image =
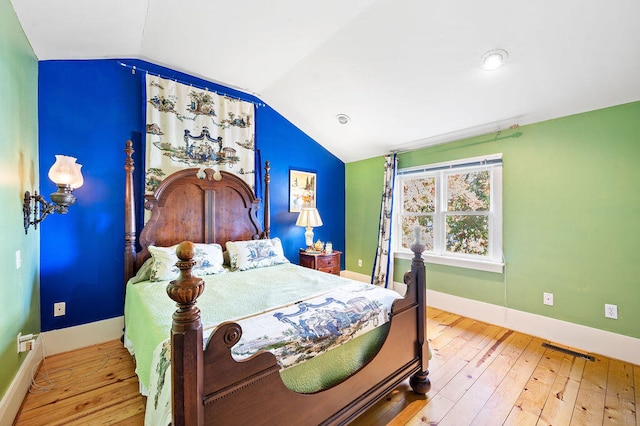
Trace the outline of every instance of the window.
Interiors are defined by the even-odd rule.
[[[420,227],[421,240],[426,246],[424,255],[427,262],[498,272],[502,272],[502,160],[499,154],[490,156],[399,170],[396,177],[395,215],[394,219],[396,256],[404,257],[413,255],[409,248],[413,241],[415,225]]]

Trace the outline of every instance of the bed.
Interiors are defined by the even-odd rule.
[[[389,302],[388,321],[372,330],[366,330],[347,343],[293,367],[283,368],[282,361],[270,352],[262,350],[240,359],[237,352],[243,344],[243,326],[247,335],[251,335],[253,324],[262,324],[262,316],[277,317],[270,307],[255,315],[234,314],[227,318],[217,317],[212,327],[201,320],[228,308],[226,304],[211,308],[205,298],[216,289],[241,301],[240,290],[236,293],[234,285],[223,289],[235,272],[215,274],[211,277],[196,276],[196,255],[202,244],[229,247],[226,242],[278,242],[270,236],[269,165],[265,165],[263,210],[264,224],[259,223],[256,216],[261,203],[247,184],[235,175],[211,170],[185,169],[166,177],[153,194],[145,196],[145,207],[152,214],[137,238],[133,150],[131,142],[127,140],[125,166],[125,274],[128,298],[134,294],[131,284],[148,263],[155,246],[176,249],[178,278],[167,282],[165,301],[152,302],[154,296],[137,296],[142,303],[147,303],[154,312],[170,298],[176,303],[166,313],[169,362],[171,413],[174,425],[235,424],[347,424],[407,379],[416,393],[425,394],[429,391],[428,366],[429,353],[425,323],[425,283],[424,264],[420,255],[424,247],[417,243],[412,248],[415,254],[410,271],[405,274],[406,294]],[[364,353],[351,369],[340,373],[338,379],[323,381],[319,388],[295,388],[287,378],[287,372],[299,370],[320,378],[340,366],[339,357],[325,363],[324,370],[308,366],[320,359],[331,360],[334,353],[348,352],[362,343],[370,350],[355,349],[354,353]],[[304,268],[312,280],[330,277],[330,286],[342,287],[345,283],[342,278],[282,262],[263,269],[243,272],[247,281],[257,283],[259,299],[268,299],[267,295],[281,293],[259,288],[267,276],[276,278],[275,270],[293,276]],[[301,306],[323,306],[329,302],[326,294],[314,282],[306,300],[298,294],[277,302],[281,321],[287,314],[282,309],[302,310]],[[125,328],[134,328],[135,314],[125,313]],[[362,303],[350,309],[358,314],[357,321],[362,323]],[[203,313],[199,310],[198,300],[208,288],[202,299]],[[164,316],[165,307],[156,316]],[[309,284],[297,284],[292,287],[303,287]]]

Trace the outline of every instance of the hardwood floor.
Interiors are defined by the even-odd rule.
[[[619,425],[640,426],[640,415],[635,413],[640,400],[640,367],[596,355],[592,361],[542,346],[544,340],[428,307],[428,335],[433,355],[430,365],[431,390],[426,397],[415,395],[406,382],[355,421],[353,425],[529,425]],[[47,358],[46,365],[51,381],[59,384],[49,390],[27,394],[15,425],[143,425],[144,401],[138,393],[138,385],[131,357],[118,340]]]
[[[143,398],[138,391],[138,382],[132,358],[119,340],[49,357],[40,366],[36,382],[42,389],[31,388],[24,401],[20,412],[14,424],[23,425],[142,425],[144,421],[144,405]],[[48,371],[48,381],[56,385],[48,384],[42,377]]]

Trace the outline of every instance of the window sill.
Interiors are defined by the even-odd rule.
[[[427,254],[423,254],[424,261],[428,263],[449,266],[464,268],[496,273],[503,273],[504,263],[500,263],[467,259],[439,256]],[[413,258],[413,253],[405,252],[395,252],[393,257],[401,259],[410,260]]]

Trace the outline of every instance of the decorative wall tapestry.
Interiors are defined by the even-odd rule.
[[[211,168],[217,171],[225,171],[239,175],[249,186],[255,190],[254,104],[230,98],[159,77],[146,74],[146,156],[145,189],[147,193],[152,193],[166,176],[178,170],[192,167]]]

